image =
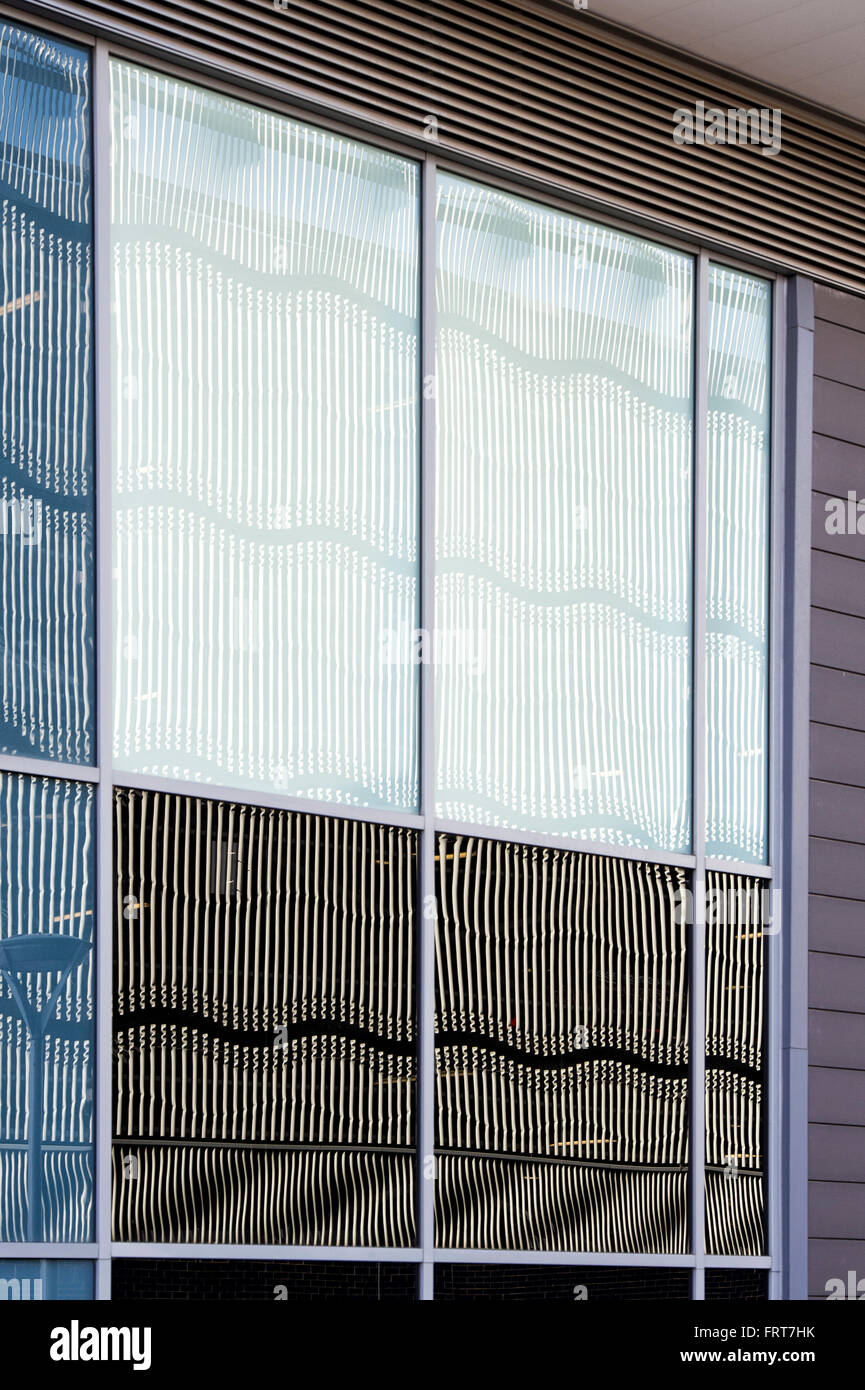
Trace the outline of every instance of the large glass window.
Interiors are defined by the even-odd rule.
[[[112,184],[116,654],[116,766],[220,785],[266,788],[312,799],[411,810],[417,803],[417,667],[412,658],[418,599],[418,176],[413,163],[174,80],[119,63],[112,64],[113,176]]]
[[[92,787],[86,784],[8,775],[0,776],[0,1241],[74,1242],[92,1239],[93,1174],[94,912],[95,894]]]
[[[514,197],[444,175],[438,190],[438,279],[436,619],[443,655],[437,688],[437,804],[442,818],[642,847],[687,850],[690,846],[690,692],[693,276],[691,258]]]
[[[102,1288],[109,1239],[163,1245],[157,1259],[118,1261],[114,1294],[145,1298],[411,1298],[434,1282],[442,1299],[682,1298],[705,1277],[706,1297],[764,1296],[769,1096],[766,1031],[768,847],[771,282],[427,166],[407,158],[118,59],[108,61],[104,119],[110,222],[103,276],[111,338],[96,345],[106,407],[98,433],[114,552],[100,575],[100,611],[114,609],[113,671],[98,673],[114,735],[96,763],[90,77],[85,49],[0,23],[0,756],[0,1238],[25,1258],[0,1263],[0,1298],[91,1297],[96,1243]],[[113,888],[113,970],[99,974],[113,1004],[112,1149],[111,1232],[93,1218],[96,847],[103,901]],[[304,1247],[304,1261],[200,1260],[189,1245]],[[706,876],[705,940],[686,909]],[[705,1003],[705,1029],[693,1020],[692,988]],[[691,1161],[693,1135],[705,1135],[705,1162]],[[703,1255],[740,1266],[705,1272]]]
[[[114,1228],[116,1240],[328,1245],[411,1245],[415,1230],[414,1146],[416,1065],[414,974],[416,835],[400,829],[144,792],[116,793],[115,1065]]]
[[[0,26],[0,182],[3,186],[0,225],[0,665],[0,752],[80,764],[94,761],[94,544],[92,371],[90,83],[86,51],[4,24]]]

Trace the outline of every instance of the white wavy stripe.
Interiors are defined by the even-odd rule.
[[[406,161],[116,62],[112,65],[117,587],[116,758],[119,767],[239,785],[269,786],[322,799],[412,809],[417,805],[417,669],[405,658],[392,665],[383,660],[385,634],[410,631],[417,623],[417,370],[417,174]]]
[[[118,792],[114,803],[117,854],[115,1167],[114,1226],[120,1239],[407,1244],[414,1238],[414,836],[398,829],[146,793]],[[122,1166],[131,1157],[140,1165],[133,1177]]]
[[[481,669],[456,660],[442,667],[437,691],[438,809],[448,819],[583,835],[623,844],[685,849],[690,843],[689,815],[691,484],[691,269],[689,259],[501,194],[443,176],[439,191],[437,506],[437,625],[442,632],[472,632]]]

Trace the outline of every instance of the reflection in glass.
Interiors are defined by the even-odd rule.
[[[763,1165],[765,1142],[763,1029],[764,1025],[764,961],[765,897],[770,891],[765,881],[709,872],[707,878],[706,939],[706,1250],[713,1255],[762,1255],[765,1251],[765,1185]]]
[[[74,1242],[92,1240],[94,982],[93,935],[95,888],[93,832],[93,788],[87,784],[7,775],[0,776],[0,1241]]]
[[[115,1048],[114,1233],[118,1240],[286,1244],[410,1245],[414,1238],[414,1102],[415,1080],[414,923],[415,835],[399,829],[161,794],[121,791],[116,794]]]
[[[768,602],[770,416],[770,283],[713,265],[709,278],[708,521],[707,656],[707,853],[713,857],[758,862],[767,860]]]
[[[319,800],[414,809],[417,802],[417,671],[410,639],[417,623],[418,183],[415,164],[174,80],[114,62],[112,214],[115,390],[116,760],[118,767],[229,786],[270,787]]]
[[[438,837],[437,998],[437,1127],[436,1240],[439,1247],[682,1253],[687,1249],[688,977],[684,873],[678,869],[461,837]]]
[[[766,1270],[741,1268],[730,1268],[722,1269],[708,1268],[705,1272],[705,1301],[768,1301],[768,1275]]]
[[[552,832],[634,846],[684,850],[690,846],[690,654],[692,394],[692,263],[687,257],[506,194],[444,176],[439,181],[437,428],[437,623],[442,647],[437,689],[438,811],[446,819]]]
[[[131,1301],[152,1300],[227,1302],[231,1301],[302,1302],[349,1299],[414,1301],[417,1297],[418,1265],[391,1261],[301,1260],[148,1258],[114,1260],[112,1264],[112,1298]]]
[[[71,1260],[14,1260],[0,1259],[0,1300],[30,1301],[51,1300],[91,1300],[94,1295],[93,1264],[89,1261]]]
[[[690,1273],[687,1269],[599,1266],[477,1264],[468,1262],[455,1264],[435,1264],[435,1300],[442,1301],[489,1300],[589,1302],[590,1306],[599,1301],[686,1301],[690,1299]]]
[[[92,419],[90,85],[86,51],[4,23],[0,26],[0,434],[0,752],[74,763],[93,763],[94,711],[93,423]]]

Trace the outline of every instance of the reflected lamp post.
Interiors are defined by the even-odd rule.
[[[37,1242],[42,1239],[41,1167],[42,1161],[42,1098],[44,1063],[44,1041],[55,1009],[71,973],[85,958],[92,945],[89,940],[48,932],[35,932],[0,939],[0,973],[8,986],[30,1040],[30,1064],[28,1081],[27,1190],[28,1200],[27,1241]],[[41,1010],[29,1001],[26,981],[29,976],[43,973],[59,975]]]

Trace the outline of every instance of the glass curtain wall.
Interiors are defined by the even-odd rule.
[[[109,64],[110,180],[109,341],[111,574],[99,577],[113,622],[113,669],[99,673],[114,734],[96,769],[93,365],[90,64],[84,49],[0,25],[2,206],[0,545],[0,821],[0,1239],[22,1245],[0,1278],[90,1296],[93,1268],[70,1251],[44,1262],[27,1245],[93,1241],[94,953],[97,862],[113,865],[112,1059],[112,1238],[160,1245],[158,1261],[125,1261],[120,1286],[158,1297],[174,1245],[184,1289],[246,1288],[240,1269],[192,1258],[194,1244],[303,1246],[316,1296],[413,1297],[417,1261],[437,1263],[442,1298],[566,1296],[587,1283],[579,1253],[610,1256],[592,1283],[601,1297],[687,1297],[687,1269],[657,1267],[657,1257],[753,1260],[753,1268],[717,1270],[710,1296],[762,1295],[766,1229],[769,823],[769,538],[772,283],[694,256],[447,172],[422,180],[420,162],[118,59]],[[435,518],[421,514],[427,421],[435,420]],[[297,1287],[302,1265],[280,1260],[254,1286]],[[691,911],[694,882],[707,870],[706,924]],[[694,1174],[690,1139],[705,1127],[705,1172]],[[420,721],[421,667],[426,666],[434,718]],[[695,1037],[693,998],[705,999],[705,1035]],[[705,1224],[692,1221],[694,1191],[705,1193]],[[369,1264],[337,1257],[367,1246]],[[433,629],[420,630],[422,592]],[[552,1270],[544,1253],[575,1258]]]

